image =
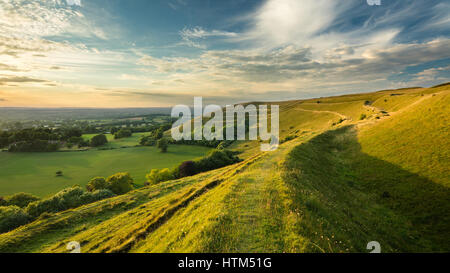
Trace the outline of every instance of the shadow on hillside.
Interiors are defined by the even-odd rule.
[[[450,189],[419,175],[407,171],[396,165],[363,153],[357,138],[356,130],[350,125],[318,136],[308,142],[298,146],[290,153],[286,163],[285,179],[291,187],[299,210],[305,211],[305,216],[318,221],[325,219],[321,226],[315,225],[300,224],[300,229],[314,238],[314,234],[318,227],[338,237],[341,232],[343,240],[347,239],[356,245],[354,251],[365,251],[364,239],[376,238],[372,240],[386,241],[393,251],[409,252],[450,251]],[[320,238],[315,243],[320,244]],[[324,243],[324,248],[329,246]]]

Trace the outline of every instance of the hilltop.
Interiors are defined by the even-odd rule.
[[[277,151],[262,153],[258,142],[236,142],[230,148],[241,153],[242,162],[212,171],[139,189],[126,194],[44,217],[10,232],[0,235],[0,252],[67,252],[66,245],[72,241],[80,242],[82,252],[367,252],[366,246],[369,241],[379,241],[383,252],[450,252],[450,86],[446,84],[431,88],[412,88],[316,99],[280,102],[280,137],[282,143]]]

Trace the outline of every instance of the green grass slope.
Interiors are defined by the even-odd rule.
[[[367,252],[366,246],[369,241],[380,241],[383,252],[448,252],[450,244],[449,138],[449,85],[428,89],[416,88],[351,95],[315,100],[282,102],[280,115],[281,139],[291,136],[276,152],[260,153],[259,142],[240,142],[233,145],[233,149],[242,151],[243,162],[192,177],[143,188],[118,197],[49,216],[0,236],[0,252],[67,252],[66,244],[71,241],[81,242],[81,252]],[[364,112],[366,119],[358,120]]]

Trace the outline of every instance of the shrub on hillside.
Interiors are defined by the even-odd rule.
[[[86,185],[86,189],[90,192],[92,192],[98,190],[106,189],[108,188],[108,184],[105,179],[106,178],[101,177],[98,177],[91,179],[89,183]]]
[[[367,118],[367,115],[365,114],[361,114],[360,119],[361,120],[363,120]]]
[[[26,193],[18,193],[11,196],[6,197],[5,200],[7,204],[7,206],[16,206],[22,208],[23,208],[27,207],[29,203],[36,201],[37,201],[41,198],[39,198],[33,195]]]
[[[196,168],[197,173],[203,172],[216,169],[239,162],[240,160],[239,158],[235,156],[235,153],[228,150],[213,150],[204,158],[200,160],[195,162]]]
[[[178,168],[180,177],[185,177],[195,175],[197,172],[195,162],[191,161],[186,161],[182,163],[181,163],[179,167]]]
[[[119,131],[114,134],[114,138],[117,139],[129,137],[133,136],[132,135],[132,131],[128,129],[120,129]]]
[[[150,170],[152,171],[148,174],[146,176],[148,184],[153,185],[158,184],[162,182],[171,180],[176,178],[173,172],[171,171],[167,168],[160,170],[156,169]]]
[[[90,193],[85,191],[81,187],[77,186],[63,190],[51,197],[43,200],[33,202],[29,204],[26,208],[26,212],[33,217],[37,217],[46,212],[50,213],[54,213],[74,208],[90,203],[114,196],[112,192],[107,190],[103,190]]]
[[[7,206],[7,202],[2,195],[1,197],[0,195],[0,206]]]
[[[234,141],[224,140],[226,141],[222,141],[218,144],[220,145],[217,145],[216,149],[219,150],[223,150],[230,146],[233,142]]]
[[[92,203],[97,201],[109,198],[116,196],[111,190],[107,189],[100,189],[102,190],[98,190],[91,192],[85,192],[80,198],[82,205]]]
[[[107,138],[104,134],[100,134],[95,136],[91,139],[90,144],[92,147],[96,147],[101,146],[107,143],[108,142]]]
[[[284,139],[284,140],[281,141],[281,145],[282,144],[286,142],[290,141],[298,137],[294,135],[288,135],[290,136],[286,136]]]
[[[166,181],[174,179],[181,178],[216,169],[242,161],[235,154],[237,153],[227,150],[214,150],[205,157],[197,161],[188,161],[184,162],[177,167],[173,170],[166,169],[160,170],[154,169],[148,174],[146,176],[148,184],[157,184]]]
[[[133,180],[130,175],[129,173],[118,173],[116,174],[111,176],[106,179],[106,183],[108,184],[108,189],[112,191],[114,193],[119,195],[124,194],[134,189],[133,186]]]
[[[32,218],[22,209],[16,206],[9,206],[5,207],[0,207],[0,233],[8,232],[22,225],[26,224],[31,221]]]

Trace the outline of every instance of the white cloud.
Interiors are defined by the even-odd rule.
[[[84,13],[84,9],[67,5],[65,0],[28,1],[24,0],[1,0],[0,5],[0,65],[0,71],[13,72],[14,76],[51,80],[59,80],[67,82],[71,80],[83,81],[103,72],[107,72],[127,62],[122,53],[88,47],[80,42],[72,42],[87,39],[106,39],[105,31],[87,18]],[[72,3],[76,6],[82,2],[74,0]],[[60,39],[52,39],[56,36]],[[56,67],[60,69],[55,72]]]
[[[354,54],[361,49],[344,47],[335,49],[332,54],[354,56],[343,58],[330,58],[316,59],[311,52],[311,48],[290,45],[270,50],[261,49],[245,50],[207,50],[199,58],[158,58],[142,55],[139,64],[148,68],[147,73],[160,77],[159,91],[164,88],[179,92],[190,92],[195,91],[209,94],[236,95],[233,90],[245,90],[245,94],[265,94],[268,99],[278,99],[276,92],[291,92],[291,98],[301,94],[316,91],[324,92],[341,88],[353,90],[384,88],[389,82],[388,77],[393,74],[402,72],[406,67],[445,58],[450,50],[450,39],[439,39],[424,43],[404,44],[393,45],[385,49],[371,48],[364,48],[365,57]],[[183,80],[183,84],[170,80],[174,78]]]
[[[84,37],[95,37],[105,39],[106,35],[102,29],[96,26],[91,22],[78,10],[64,4],[59,0],[34,1],[20,0],[9,0],[1,2],[0,30],[0,34],[7,36],[25,37],[29,36],[40,37],[70,35],[76,35]],[[71,0],[78,4],[80,0]]]
[[[241,39],[249,39],[254,40],[271,47],[294,43],[299,44],[304,43],[310,38],[327,28],[337,16],[337,12],[340,10],[338,5],[340,1],[316,0],[305,0],[301,1],[293,0],[269,0],[259,9],[254,13],[249,16],[251,28]]]
[[[237,33],[216,30],[208,31],[204,29],[201,27],[190,28],[185,28],[179,33],[183,41],[181,44],[197,48],[206,49],[206,46],[198,41],[204,39],[214,37],[227,37],[225,38],[237,37]]]

